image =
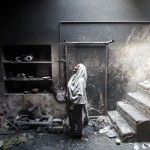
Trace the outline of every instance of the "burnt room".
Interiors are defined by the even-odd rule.
[[[0,149],[25,150],[61,150],[75,150],[79,149],[108,150],[118,150],[122,149],[127,150],[135,150],[150,149],[150,63],[150,5],[150,1],[146,0],[116,0],[112,1],[108,0],[76,0],[72,1],[68,0],[34,0],[28,1],[20,0],[2,0],[0,7],[0,16],[1,20],[0,27]]]

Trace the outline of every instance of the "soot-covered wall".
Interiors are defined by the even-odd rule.
[[[141,21],[149,21],[150,15],[150,1],[144,0],[130,1],[132,0],[114,0],[113,2],[109,0],[86,0],[88,1],[80,0],[76,0],[72,1],[68,0],[42,0],[20,1],[13,1],[5,0],[4,4],[1,1],[1,11],[0,15],[1,19],[0,30],[0,44],[51,44],[52,52],[52,72],[54,89],[57,89],[58,83],[58,61],[59,25],[59,21],[88,21],[107,22],[105,23],[98,23],[95,29],[90,29],[91,27],[78,26],[78,28],[72,26],[76,30],[63,30],[63,35],[66,40],[70,41],[74,40],[79,41],[86,41],[90,40],[97,41],[107,41],[112,39],[116,42],[110,45],[109,54],[109,72],[108,77],[109,81],[108,88],[108,99],[109,109],[115,109],[115,102],[124,99],[127,91],[135,91],[138,82],[146,79],[149,72],[149,44],[150,36],[149,38],[150,27],[149,23],[145,24],[137,23]],[[59,108],[65,107],[64,105],[57,103],[54,99],[53,104],[57,106],[57,115],[64,113]],[[4,91],[2,77],[0,78],[0,84],[1,86],[0,94],[4,99]],[[19,99],[15,106],[17,110],[17,105],[21,105]],[[130,21],[136,21],[136,23],[130,23]],[[119,23],[123,21],[129,23]],[[76,34],[77,29],[80,34]],[[109,23],[113,21],[117,23]],[[89,31],[84,28],[89,28]]]
[[[115,109],[115,102],[126,98],[126,92],[133,92],[136,90],[138,82],[146,80],[150,71],[149,58],[149,45],[150,36],[149,38],[150,29],[150,25],[147,23],[105,23],[97,22],[93,23],[85,22],[87,23],[76,22],[70,23],[62,22],[61,27],[61,38],[63,42],[64,38],[67,41],[73,41],[77,42],[78,41],[83,42],[90,41],[105,41],[114,40],[115,42],[109,45],[108,72],[108,109]],[[92,66],[97,65],[96,63]],[[99,58],[94,58],[97,59]]]

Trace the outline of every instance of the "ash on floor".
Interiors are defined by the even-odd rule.
[[[135,147],[140,149],[148,149],[149,147],[148,143],[120,143],[118,146],[116,143],[116,138],[120,138],[117,135],[113,137],[110,137],[107,135],[108,131],[112,130],[113,129],[107,117],[102,117],[102,116],[98,118],[91,118],[89,122],[89,125],[84,129],[85,133],[85,138],[81,139],[73,139],[69,136],[65,136],[67,135],[63,133],[39,133],[35,131],[32,131],[24,133],[19,133],[3,135],[0,135],[1,142],[6,140],[9,141],[9,139],[15,139],[15,138],[19,139],[19,137],[23,137],[24,141],[19,143],[12,143],[8,149],[11,150],[62,150],[81,150],[83,149],[90,150],[133,150],[136,148]],[[2,146],[1,149],[6,149],[6,148]]]

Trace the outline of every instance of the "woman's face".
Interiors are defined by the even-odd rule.
[[[78,63],[74,68],[73,72],[76,73],[78,70],[80,66]]]

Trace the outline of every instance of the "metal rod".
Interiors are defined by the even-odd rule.
[[[123,24],[130,24],[128,23],[133,24],[138,24],[136,23],[145,24],[149,24],[150,22],[150,21],[108,21],[110,22],[102,21],[103,22],[97,21],[60,21],[60,24],[120,24],[118,23]]]
[[[68,64],[67,51],[67,45],[66,42],[64,47],[65,51],[64,54],[65,52],[65,57],[66,63],[65,70],[66,82],[65,80],[66,86],[66,91],[67,89],[67,85],[69,76],[68,78]]]
[[[59,56],[58,60],[60,60],[61,56],[60,52],[61,46],[60,46],[61,32],[61,24],[59,22],[59,54],[58,58]],[[61,86],[61,82],[60,79],[61,81],[60,76],[61,73],[60,72],[61,67],[60,66],[60,62],[58,62],[59,64],[58,63],[59,67],[58,65],[59,73],[59,89]]]
[[[68,90],[68,85],[67,87],[68,79],[68,59],[67,55],[68,57],[67,52],[67,43],[66,45],[65,43],[64,48],[65,52],[64,50],[65,56],[65,61],[66,59],[65,68],[65,77],[66,91],[67,94],[66,101],[67,115],[68,117],[69,115],[69,97],[68,93],[69,95]]]
[[[6,121],[15,128],[18,129],[17,127],[8,120],[7,119],[3,119]]]
[[[107,114],[108,104],[108,94],[107,96],[108,92],[107,90],[108,82],[108,44],[106,47],[106,58],[105,62],[106,60],[105,69],[105,114]]]
[[[101,42],[66,42],[66,44],[109,44],[114,42],[114,40],[109,40],[111,41]]]
[[[5,126],[8,124],[7,123],[3,124],[3,125],[0,129],[0,130]]]

